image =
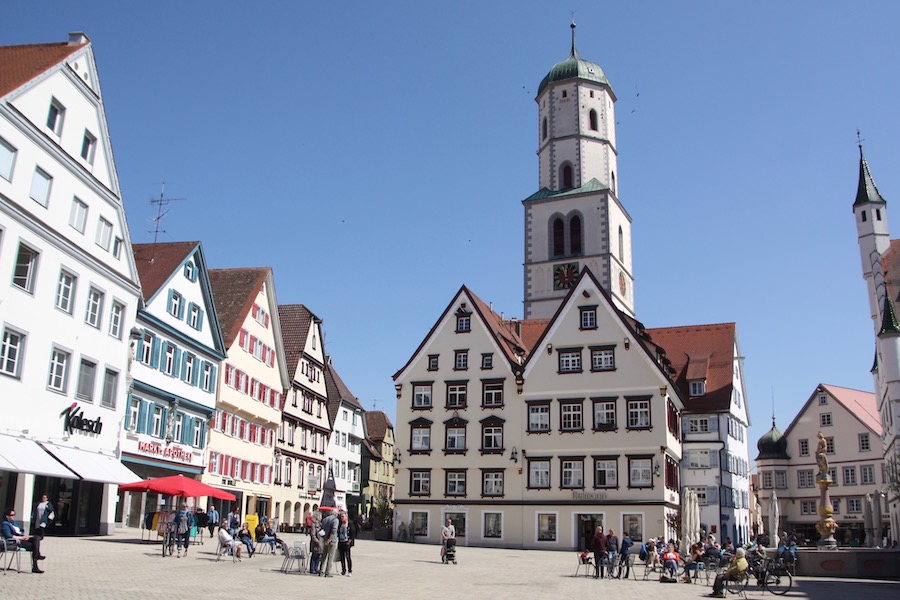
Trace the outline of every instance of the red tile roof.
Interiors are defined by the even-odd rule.
[[[231,347],[241,328],[259,292],[271,270],[268,266],[256,268],[242,268],[209,270],[209,276],[216,309],[222,329],[226,348]]]
[[[646,332],[654,343],[662,348],[675,371],[673,379],[686,399],[685,411],[689,413],[724,412],[730,409],[732,393],[734,368],[734,345],[736,337],[736,323],[723,323],[721,324],[693,325],[664,328],[648,328]],[[689,397],[689,380],[706,378],[706,395],[697,397]]]
[[[367,411],[365,414],[366,418],[367,432],[368,439],[379,442],[383,441],[388,428],[392,429],[392,425],[386,413],[382,411]]]
[[[87,44],[69,45],[67,41],[59,43],[36,44],[0,47],[0,96],[4,96],[58,64]]]
[[[525,348],[527,353],[530,353],[535,343],[540,339],[550,322],[551,318],[542,318],[540,319],[532,319],[519,321],[522,342]]]
[[[308,308],[301,304],[279,305],[278,310],[281,327],[288,377],[292,380],[296,372],[299,359],[303,352],[312,323],[319,320]]]
[[[185,259],[197,246],[200,242],[172,242],[170,243],[140,244],[133,244],[133,251],[142,289],[144,303],[151,299]]]
[[[327,358],[325,372],[327,396],[328,411],[330,422],[333,428],[342,401],[346,402],[352,406],[364,410],[356,397],[352,393],[340,377],[334,367],[329,357]]]

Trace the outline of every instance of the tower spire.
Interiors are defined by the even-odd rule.
[[[862,146],[862,140],[859,136],[859,131],[857,131],[860,156],[858,188],[854,206],[864,203],[871,202],[885,204],[886,202],[880,194],[871,175],[867,162],[864,157]]]
[[[571,46],[571,57],[579,58],[576,47],[576,34],[575,36],[576,25],[573,14],[573,18],[570,26],[571,28],[572,41]]]

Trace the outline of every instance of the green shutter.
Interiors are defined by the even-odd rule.
[[[138,414],[138,422],[136,430],[137,433],[145,433],[147,428],[148,414],[149,404],[141,399]]]

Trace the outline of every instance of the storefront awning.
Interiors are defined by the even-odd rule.
[[[78,479],[78,476],[58,461],[33,440],[5,435],[0,435],[0,469],[11,471],[56,477]]]
[[[42,446],[83,480],[88,481],[119,484],[137,481],[141,478],[126,467],[115,457],[109,455],[43,442]]]

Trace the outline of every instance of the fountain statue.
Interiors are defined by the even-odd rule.
[[[833,519],[834,509],[829,495],[828,488],[833,482],[829,474],[826,454],[827,442],[821,430],[818,434],[818,444],[816,452],[816,458],[819,470],[816,476],[816,483],[820,488],[820,497],[818,511],[820,518],[815,526],[821,537],[817,544],[820,549],[835,550],[839,547],[833,535],[838,528],[838,523]]]

